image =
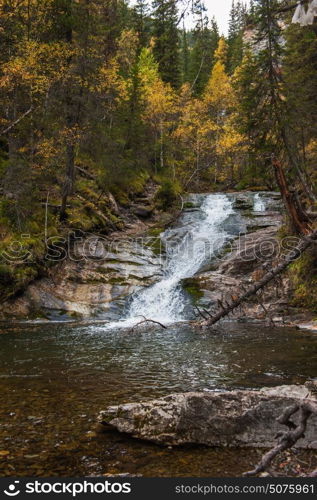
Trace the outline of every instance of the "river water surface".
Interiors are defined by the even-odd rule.
[[[317,346],[315,333],[285,328],[265,328],[259,326],[227,323],[214,332],[202,333],[185,324],[170,327],[166,330],[153,329],[145,332],[126,330],[110,330],[99,324],[83,325],[58,324],[13,326],[3,325],[0,337],[0,416],[1,420],[0,475],[72,476],[129,473],[151,476],[226,476],[239,475],[259,458],[256,450],[223,450],[200,448],[170,449],[136,441],[112,432],[100,435],[94,433],[97,413],[108,405],[164,396],[177,391],[203,390],[270,386],[303,382],[309,377],[316,376]]]

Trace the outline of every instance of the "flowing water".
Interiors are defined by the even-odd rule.
[[[163,234],[162,239],[169,244],[163,278],[151,287],[140,292],[133,299],[128,312],[128,319],[133,320],[138,317],[143,316],[166,323],[171,323],[187,319],[186,312],[186,304],[181,284],[182,280],[193,276],[201,269],[202,265],[214,255],[224,244],[229,236],[223,227],[224,223],[233,212],[232,203],[224,194],[206,196],[200,207],[200,220],[195,224],[187,225],[187,230],[175,244],[170,245],[169,240],[170,230]]]
[[[316,376],[317,347],[316,335],[312,332],[286,328],[268,328],[260,325],[226,324],[211,333],[198,332],[187,322],[184,301],[188,300],[182,289],[182,280],[192,276],[214,257],[230,237],[239,232],[239,223],[229,197],[222,195],[193,197],[193,209],[183,216],[175,228],[161,235],[167,249],[162,278],[159,282],[133,296],[122,323],[0,325],[0,417],[1,421],[0,448],[0,474],[7,476],[71,476],[128,473],[150,476],[221,476],[240,475],[259,459],[257,450],[228,450],[188,447],[173,450],[137,441],[113,432],[101,435],[94,432],[97,413],[109,405],[154,398],[183,391],[235,388],[254,388],[304,382],[307,378]],[[141,331],[125,327],[135,323],[140,314],[166,322],[167,330],[149,328]]]
[[[254,198],[254,211],[259,212],[264,212],[266,209],[266,205],[263,198],[262,198],[260,193],[256,193],[255,197]]]

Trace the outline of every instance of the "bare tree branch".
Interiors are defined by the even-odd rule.
[[[16,120],[12,123],[5,129],[0,132],[0,135],[4,135],[7,133],[13,128],[27,116],[33,111],[33,107],[30,107],[29,109]]]
[[[160,326],[161,328],[166,329],[167,329],[167,327],[161,323],[157,321],[150,319],[149,319],[142,315],[143,316],[139,316],[144,318],[144,319],[132,327],[131,331],[133,331],[139,326],[146,323],[152,323]]]

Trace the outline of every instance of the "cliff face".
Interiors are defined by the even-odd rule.
[[[59,319],[91,317],[98,317],[108,320],[119,319],[123,312],[126,298],[139,288],[152,284],[160,275],[160,260],[148,246],[148,248],[135,241],[129,239],[113,242],[95,237],[78,244],[72,249],[72,258],[66,260],[54,268],[49,277],[38,280],[29,286],[24,294],[18,298],[3,304],[1,314],[5,316],[30,318],[43,317],[49,319]]]

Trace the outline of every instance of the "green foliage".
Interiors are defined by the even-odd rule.
[[[178,197],[181,191],[179,184],[177,182],[170,180],[164,180],[162,183],[157,195],[158,202],[160,207],[165,210],[172,206],[175,201]]]
[[[174,88],[180,86],[180,76],[179,37],[177,25],[178,19],[177,0],[153,0],[153,34],[155,39],[154,54],[159,64],[160,73],[164,81],[171,84]]]
[[[212,68],[215,61],[214,55],[218,45],[220,37],[218,27],[214,18],[211,22],[211,29],[209,26],[209,21],[206,15],[206,9],[202,1],[197,1],[195,5],[194,13],[196,18],[196,24],[194,29],[191,34],[191,41],[192,47],[190,53],[188,75],[188,79],[183,81],[189,81],[193,88],[193,93],[198,96],[202,94],[209,79]]]
[[[291,265],[289,275],[293,285],[293,295],[292,304],[297,307],[309,309],[315,313],[317,312],[317,296],[315,292],[317,287],[317,254],[315,249],[308,251]]]
[[[243,56],[243,37],[244,31],[246,24],[247,10],[245,6],[242,2],[233,0],[231,9],[230,14],[229,24],[228,43],[228,55],[227,68],[230,74],[233,74],[236,68],[241,64]]]

